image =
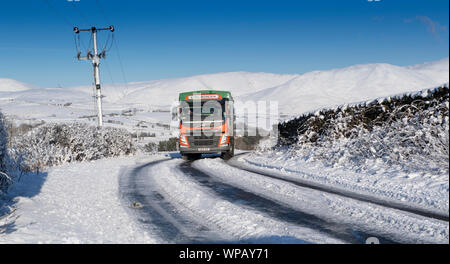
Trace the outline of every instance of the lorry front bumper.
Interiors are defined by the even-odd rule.
[[[179,148],[181,154],[189,154],[216,153],[225,152],[229,150],[230,148],[229,144],[225,144],[227,145],[218,146],[210,147],[212,146],[193,147],[188,147],[180,145]]]

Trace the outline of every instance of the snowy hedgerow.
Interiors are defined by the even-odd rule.
[[[16,159],[23,159],[22,166],[25,171],[31,171],[38,170],[43,167],[57,165],[63,163],[77,161],[96,160],[102,158],[133,154],[135,151],[129,131],[122,129],[107,127],[100,129],[96,127],[80,123],[69,123],[67,124],[46,124],[35,128],[25,134],[14,139],[14,145],[12,151],[12,156]]]
[[[143,150],[144,152],[148,152],[152,153],[157,152],[158,148],[158,145],[154,142],[150,142],[148,143],[143,146]]]
[[[435,174],[449,174],[449,87],[447,85],[430,90],[426,90],[419,93],[381,99],[352,106],[343,106],[333,109],[325,109],[313,114],[306,114],[295,119],[279,124],[279,148],[288,148],[291,155],[302,157],[306,160],[323,162],[326,166],[341,167],[358,171],[374,171],[381,168],[390,170],[419,172]]]
[[[7,162],[8,156],[7,149],[8,137],[7,130],[4,117],[2,113],[0,111],[0,193],[1,195],[2,191],[6,189],[9,184],[10,180],[10,178],[7,173],[8,173],[7,166],[8,160]]]
[[[158,151],[176,151],[177,149],[177,144],[178,138],[172,137],[174,138],[169,138],[169,139],[164,141],[160,141],[158,145]]]
[[[7,131],[4,117],[2,113],[0,111],[0,171],[4,171],[6,169],[5,166],[5,160],[7,152],[7,140],[8,136],[7,135]]]

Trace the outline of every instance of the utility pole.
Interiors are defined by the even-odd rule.
[[[85,57],[81,57],[81,53],[79,51],[76,57],[80,60],[91,60],[93,67],[95,90],[95,97],[97,100],[98,123],[98,127],[102,127],[103,123],[102,110],[102,100],[100,80],[99,67],[100,62],[100,58],[105,58],[105,51],[99,54],[97,46],[97,31],[109,30],[114,33],[114,27],[110,26],[109,28],[99,28],[93,27],[89,29],[79,29],[78,27],[74,27],[74,31],[77,35],[82,31],[87,31],[91,32],[93,41],[93,48],[94,54],[92,55],[89,51]]]

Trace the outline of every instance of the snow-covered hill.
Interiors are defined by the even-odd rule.
[[[156,106],[166,106],[171,104],[173,100],[178,100],[178,93],[193,90],[203,90],[207,89],[216,90],[229,90],[234,95],[238,97],[250,92],[257,92],[287,82],[298,75],[285,75],[265,73],[233,72],[221,73],[201,75],[181,78],[159,80],[144,82],[134,82],[126,84],[104,85],[104,93],[107,97],[104,100],[118,104],[131,105],[135,104],[142,105],[148,104]],[[91,95],[92,91],[91,86],[72,87],[71,90],[82,91]]]
[[[316,109],[345,103],[361,101],[400,93],[420,90],[437,86],[449,81],[449,57],[438,61],[403,67],[382,63],[358,65],[344,68],[325,71],[315,71],[303,74],[291,75],[264,73],[235,72],[200,75],[182,78],[167,79],[144,82],[135,82],[127,84],[103,85],[106,106],[129,107],[147,105],[162,107],[169,106],[177,97],[179,92],[202,89],[229,90],[238,100],[278,100],[281,112],[286,113],[297,114]],[[0,98],[13,98],[19,100],[44,103],[53,102],[86,105],[86,102],[92,103],[92,86],[85,86],[62,88],[31,89],[35,88],[10,79],[0,79]]]
[[[319,108],[360,101],[401,93],[415,91],[436,86],[449,81],[449,58],[439,60],[439,61],[406,67],[401,67],[388,64],[375,64],[357,65],[345,68],[326,71],[316,71],[300,75],[281,85],[265,89],[255,93],[249,94],[242,99],[271,100],[278,99],[281,112],[294,113],[301,113]]]
[[[15,80],[7,78],[0,78],[0,92],[18,92],[33,89],[37,88],[38,87],[28,84]]]

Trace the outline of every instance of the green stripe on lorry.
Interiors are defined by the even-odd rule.
[[[223,98],[228,98],[229,100],[233,100],[233,99],[230,92],[226,91],[210,90],[198,90],[200,91],[195,91],[180,93],[179,96],[179,101],[184,101],[187,96],[195,94],[218,94]]]

